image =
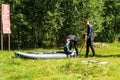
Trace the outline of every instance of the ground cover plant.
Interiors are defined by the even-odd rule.
[[[80,53],[80,46],[79,49],[79,56],[76,58],[58,59],[29,59],[19,58],[15,58],[14,53],[16,51],[37,51],[43,52],[50,51],[48,52],[58,51],[62,51],[62,49],[42,49],[42,48],[31,50],[20,50],[8,51],[4,51],[0,53],[0,80],[119,80],[120,78],[120,57],[120,51],[119,53],[120,48],[120,44],[118,43],[108,43],[104,44],[100,43],[96,43],[95,45],[96,55],[97,53],[96,58],[92,58],[91,56],[91,52],[90,51],[89,56],[90,57],[86,58],[83,57],[85,52],[85,46]],[[97,64],[93,63],[89,64],[83,64],[82,61],[85,60],[95,60],[101,62],[105,61],[109,63],[107,64]]]

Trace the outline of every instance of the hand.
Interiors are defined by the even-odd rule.
[[[85,37],[85,42],[87,40],[88,36],[86,34]]]

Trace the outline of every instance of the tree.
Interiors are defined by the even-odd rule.
[[[112,42],[117,38],[115,37],[119,38],[115,35],[119,34],[119,31],[118,30],[120,26],[119,22],[120,20],[120,15],[119,17],[120,12],[119,14],[120,9],[119,11],[120,3],[119,5],[120,1],[118,0],[105,0],[104,7],[104,15],[103,13],[104,23],[103,22],[104,30],[103,28],[102,32],[100,32],[99,36],[101,41],[104,42]]]
[[[57,46],[63,46],[65,38],[70,34],[73,34],[77,36],[78,40],[78,43],[80,46],[83,42],[82,37],[82,35],[86,33],[86,30],[84,26],[84,22],[83,22],[85,18],[88,18],[90,22],[93,26],[95,35],[95,41],[104,42],[112,42],[116,39],[118,39],[119,38],[115,35],[119,35],[120,31],[117,29],[120,28],[120,22],[119,24],[120,18],[120,9],[119,11],[120,3],[119,5],[120,1],[118,0],[92,0],[2,0],[1,4],[2,3],[9,3],[11,7],[11,32],[12,30],[11,39],[11,43],[12,49],[14,49],[19,48],[17,49],[25,48],[32,48]],[[4,40],[7,41],[7,39]],[[8,44],[4,45],[5,46]]]

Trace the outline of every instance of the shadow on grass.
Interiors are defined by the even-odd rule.
[[[113,54],[111,55],[96,55],[96,57],[100,58],[98,57],[102,58],[100,57],[107,57],[105,58],[110,57],[116,57],[120,58],[120,54],[114,54],[116,55]]]
[[[102,54],[104,55],[100,54],[102,55],[96,54],[96,58],[104,58],[115,57],[120,58],[120,54],[118,54],[106,55]],[[86,55],[82,54],[79,54],[79,58],[84,57]],[[92,57],[91,53],[88,57]]]

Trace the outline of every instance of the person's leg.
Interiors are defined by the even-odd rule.
[[[95,51],[93,46],[93,42],[91,41],[90,47],[92,51],[93,55],[94,58],[95,55]]]
[[[89,49],[89,45],[90,43],[89,38],[86,42],[86,53],[85,57],[88,57]]]
[[[67,52],[67,58],[71,57],[72,52]]]
[[[76,56],[78,56],[78,50],[77,41],[74,41],[74,47],[76,52]]]
[[[72,42],[74,41],[70,40],[70,46],[69,48],[71,51],[72,47]]]

